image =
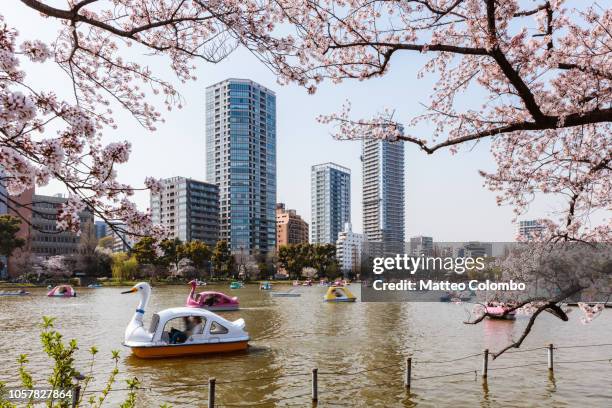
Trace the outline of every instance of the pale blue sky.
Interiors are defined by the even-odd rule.
[[[300,86],[279,86],[274,75],[245,50],[239,50],[217,66],[197,61],[197,81],[177,86],[187,104],[181,111],[163,112],[166,122],[151,134],[123,111],[115,110],[119,130],[105,134],[107,141],[129,139],[133,146],[130,163],[117,168],[121,181],[140,187],[146,176],[163,177],[184,176],[205,180],[205,87],[229,77],[249,78],[275,91],[277,95],[277,201],[286,203],[289,208],[295,208],[306,220],[310,221],[310,167],[314,164],[331,161],[350,168],[352,172],[352,221],[354,230],[361,231],[361,185],[360,142],[334,140],[330,135],[331,128],[316,121],[316,115],[336,111],[348,97],[352,102],[354,114],[368,116],[385,107],[395,108],[398,119],[405,123],[413,116],[424,112],[419,103],[426,103],[434,78],[417,79],[416,73],[426,59],[418,54],[406,54],[394,60],[390,73],[386,77],[364,82],[348,81],[340,85],[323,84],[315,95],[308,95]],[[415,146],[406,145],[406,236],[428,235],[439,241],[455,241],[474,240],[501,241],[514,240],[513,210],[507,206],[497,207],[494,194],[483,188],[483,180],[476,172],[481,169],[490,170],[495,167],[486,142],[473,147],[465,145],[456,156],[443,151],[430,156],[420,152]],[[3,2],[1,8],[8,24],[19,29],[22,39],[51,39],[58,27],[52,21],[44,20],[18,2]],[[49,83],[59,84],[54,88],[60,96],[69,97],[69,80],[51,64],[28,66],[29,79],[37,85],[47,87]],[[167,79],[173,79],[168,71],[166,59],[139,57],[139,62],[149,61],[151,68]],[[532,207],[525,218],[546,215],[553,207],[551,201],[541,201]],[[141,209],[148,208],[148,193],[140,193],[134,198]],[[42,194],[62,191],[56,183],[39,190]],[[413,134],[426,135],[426,127],[407,130]]]

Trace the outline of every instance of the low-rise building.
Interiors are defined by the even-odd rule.
[[[276,211],[277,251],[280,246],[287,245],[304,243],[308,243],[309,231],[309,226],[295,210],[290,209],[286,209],[284,203],[278,203],[276,206]]]
[[[112,238],[112,242],[110,248],[113,253],[124,252],[128,252],[137,240],[132,236],[129,235],[125,232],[126,226],[125,224],[116,222],[111,225],[106,224],[106,236]]]
[[[433,238],[424,236],[416,236],[410,238],[410,255],[415,256],[425,255],[426,256],[432,256],[434,252]]]
[[[493,256],[493,247],[492,243],[472,241],[466,243],[460,248],[458,250],[457,256],[465,258],[489,257]]]
[[[91,210],[85,209],[79,213],[81,228],[80,235],[69,231],[60,231],[57,227],[57,217],[62,205],[69,200],[60,194],[53,196],[37,195],[36,193],[32,198],[31,229],[30,228],[31,242],[30,251],[32,255],[43,257],[48,257],[58,255],[68,255],[82,253],[83,246],[95,242],[94,216]]]

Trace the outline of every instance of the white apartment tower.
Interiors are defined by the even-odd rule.
[[[344,229],[339,234],[336,244],[336,258],[343,273],[351,273],[358,274],[361,266],[362,248],[365,238],[364,234],[353,233],[350,223],[345,223]]]
[[[345,223],[350,222],[350,170],[334,163],[325,163],[312,166],[311,171],[311,243],[320,244],[334,244]]]
[[[362,142],[363,196],[363,231],[369,243],[381,246],[385,253],[398,253],[404,251],[404,146],[402,141],[393,142],[375,139],[367,139]]]

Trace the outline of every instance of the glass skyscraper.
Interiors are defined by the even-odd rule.
[[[391,254],[404,252],[404,145],[402,141],[394,142],[375,139],[365,139],[362,145],[363,207],[363,231],[370,245],[382,244],[378,247],[385,252]]]
[[[256,253],[266,253],[275,249],[276,235],[275,206],[276,202],[276,97],[274,92],[255,82],[245,79],[228,79],[206,88],[206,177],[208,182],[216,184],[219,188],[220,204],[220,239],[228,241],[233,252]]]
[[[312,166],[311,173],[311,243],[326,244],[335,244],[338,238],[338,234],[342,231],[345,223],[350,223],[350,170],[346,168],[333,163],[325,163]]]

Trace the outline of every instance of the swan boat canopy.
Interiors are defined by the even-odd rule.
[[[348,288],[343,286],[330,286],[324,296],[324,300],[328,302],[353,302],[357,299]]]
[[[137,284],[129,290],[121,293],[140,293],[140,301],[135,313],[125,330],[123,345],[131,349],[134,355],[143,358],[157,358],[227,352],[247,349],[250,337],[244,329],[245,323],[243,319],[229,321],[208,310],[198,308],[180,307],[165,309],[153,314],[149,329],[144,328],[143,318],[151,293],[151,287],[146,281]]]

